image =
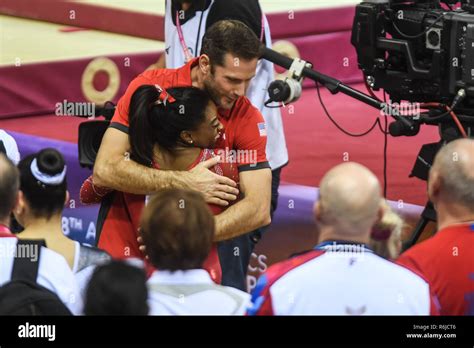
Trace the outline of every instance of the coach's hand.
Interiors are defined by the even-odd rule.
[[[200,192],[203,194],[206,202],[212,204],[223,206],[229,205],[229,201],[235,201],[239,192],[237,185],[234,181],[224,176],[219,175],[212,172],[208,169],[219,163],[220,158],[217,156],[199,164],[190,171],[192,181],[189,188]]]

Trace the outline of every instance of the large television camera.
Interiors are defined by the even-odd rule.
[[[390,97],[391,101],[397,103],[404,101],[423,103],[437,103],[438,107],[432,104],[430,110],[414,120],[420,123],[447,125],[453,122],[449,115],[451,110],[455,112],[462,125],[470,131],[474,124],[474,0],[463,0],[460,7],[453,9],[451,5],[456,5],[460,1],[450,0],[368,0],[357,5],[351,40],[357,52],[359,66],[366,78],[366,82],[375,90],[383,89]],[[416,132],[401,132],[397,135],[415,135]],[[455,132],[459,132],[459,127],[451,127]]]
[[[351,41],[357,52],[359,68],[363,71],[369,91],[382,89],[389,95],[391,104],[408,101],[422,106],[415,115],[403,115],[412,122],[410,127],[397,120],[390,125],[390,134],[394,136],[412,136],[417,134],[422,123],[434,125],[438,125],[441,140],[437,143],[427,144],[422,147],[410,175],[425,180],[436,153],[443,144],[462,136],[473,136],[474,132],[474,0],[368,0],[357,5],[353,24]],[[405,243],[404,248],[408,248],[416,242],[429,221],[436,221],[436,214],[430,201],[428,202],[409,241]]]

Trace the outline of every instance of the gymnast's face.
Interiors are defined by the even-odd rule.
[[[218,107],[225,109],[231,109],[235,102],[238,98],[245,95],[251,80],[255,76],[258,58],[247,60],[232,56],[230,53],[225,53],[224,58],[223,65],[212,64],[207,56],[203,55],[200,62],[203,66],[205,73],[204,84],[206,89]]]
[[[213,148],[217,140],[219,139],[223,132],[223,126],[219,120],[217,114],[217,108],[214,102],[210,101],[205,110],[205,118],[203,122],[199,124],[195,130],[189,131],[183,131],[181,135],[182,138],[186,143],[195,147],[204,148]]]

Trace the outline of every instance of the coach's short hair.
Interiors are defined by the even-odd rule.
[[[197,192],[178,189],[161,190],[151,198],[143,212],[141,219],[141,232],[148,256],[152,264],[158,269],[171,271],[201,268],[210,251],[213,240],[215,229],[214,217],[203,197]]]
[[[449,199],[466,207],[474,212],[474,139],[458,139],[449,143],[440,150],[436,156],[432,170],[438,171],[441,181],[441,187],[444,193]]]
[[[262,53],[262,46],[259,40],[253,31],[242,22],[235,20],[221,20],[212,25],[206,32],[203,38],[202,43],[201,54],[206,54],[210,59],[212,72],[216,65],[223,66],[225,53],[229,53],[238,58],[246,60],[250,60],[261,57]]]
[[[10,217],[10,215],[15,205],[19,189],[20,183],[20,176],[18,170],[11,160],[2,153],[0,153],[0,220],[4,220]]]

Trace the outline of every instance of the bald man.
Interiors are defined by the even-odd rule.
[[[458,139],[443,147],[438,153],[429,174],[428,187],[428,194],[437,212],[438,231],[435,236],[414,246],[401,255],[397,262],[421,273],[430,283],[440,302],[442,315],[474,315],[474,139]]]
[[[248,313],[251,315],[426,315],[439,313],[431,295],[429,284],[415,273],[375,255],[368,245],[372,228],[383,214],[383,209],[380,185],[375,175],[362,165],[355,163],[344,163],[333,168],[323,178],[320,185],[320,199],[315,203],[314,211],[320,230],[320,243],[311,251],[270,267],[267,273],[260,277],[252,297],[253,307]]]
[[[359,164],[349,162],[335,167],[328,172],[323,178],[320,184],[320,197],[318,202],[314,206],[314,211],[316,218],[320,226],[320,240],[332,239],[341,240],[345,240],[349,239],[356,242],[365,243],[369,242],[371,230],[377,220],[382,218],[383,213],[381,191],[378,179],[365,167]]]

